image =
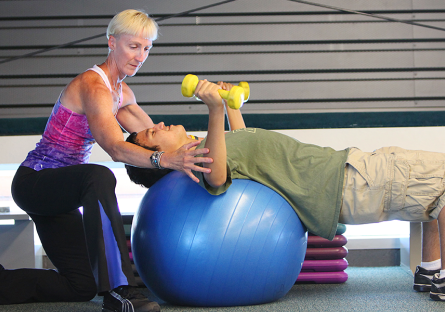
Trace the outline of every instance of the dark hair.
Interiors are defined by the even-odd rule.
[[[159,180],[164,176],[175,170],[169,169],[143,168],[125,164],[126,171],[131,181],[135,183],[143,186],[148,188],[155,184]],[[142,147],[148,150],[156,151],[156,147],[151,147],[140,144],[136,138],[137,133],[133,132],[126,140],[128,142]]]

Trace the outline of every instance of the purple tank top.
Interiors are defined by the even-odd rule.
[[[49,168],[56,168],[79,164],[88,163],[95,140],[92,136],[86,116],[76,113],[65,107],[60,103],[60,95],[47,122],[44,132],[40,141],[36,144],[36,148],[29,153],[25,160],[21,165],[31,168],[37,171]],[[96,72],[101,76],[111,92],[111,86],[106,75],[96,64],[93,68],[88,69]],[[118,105],[118,110],[122,103],[122,96],[120,96],[121,101]],[[121,88],[118,93],[122,94]]]

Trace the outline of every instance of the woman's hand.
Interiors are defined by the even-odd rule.
[[[209,148],[198,149],[192,150],[191,148],[200,144],[200,141],[197,141],[186,144],[174,152],[168,153],[163,153],[161,160],[161,165],[162,167],[184,172],[186,174],[195,182],[199,182],[199,180],[192,172],[192,170],[205,173],[210,173],[212,169],[194,165],[197,163],[213,163],[213,159],[208,157],[195,157],[196,155],[205,154],[209,154]]]

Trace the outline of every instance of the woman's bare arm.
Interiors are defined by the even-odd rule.
[[[113,160],[140,167],[153,168],[150,158],[153,152],[136,145],[126,142],[124,139],[122,131],[112,112],[112,100],[111,95],[108,89],[104,84],[97,81],[88,80],[81,82],[82,88],[79,88],[81,95],[82,107],[83,111],[87,118],[93,136],[99,145],[111,156]],[[212,162],[212,159],[208,157],[193,157],[199,154],[206,154],[208,149],[194,150],[189,149],[194,146],[200,143],[196,141],[195,145],[191,143],[186,145],[174,152],[166,153],[162,156],[161,163],[163,167],[181,171],[185,173],[196,182],[200,181],[190,172],[193,170],[208,173],[209,169],[195,165],[195,163],[205,163]]]

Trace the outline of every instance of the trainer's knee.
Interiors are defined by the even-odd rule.
[[[100,165],[90,164],[89,166],[88,164],[89,171],[88,180],[89,182],[102,187],[110,187],[115,188],[116,184],[116,179],[114,173],[108,168],[104,166]]]
[[[73,302],[80,302],[89,301],[93,299],[96,295],[97,293],[97,286],[95,281],[94,278],[88,278],[90,279],[86,279],[80,283],[76,283],[74,286],[72,283],[73,293]]]
[[[96,295],[97,293],[97,291],[90,291],[82,290],[82,292],[81,293],[77,293],[76,299],[72,301],[74,302],[84,302],[92,300]]]

